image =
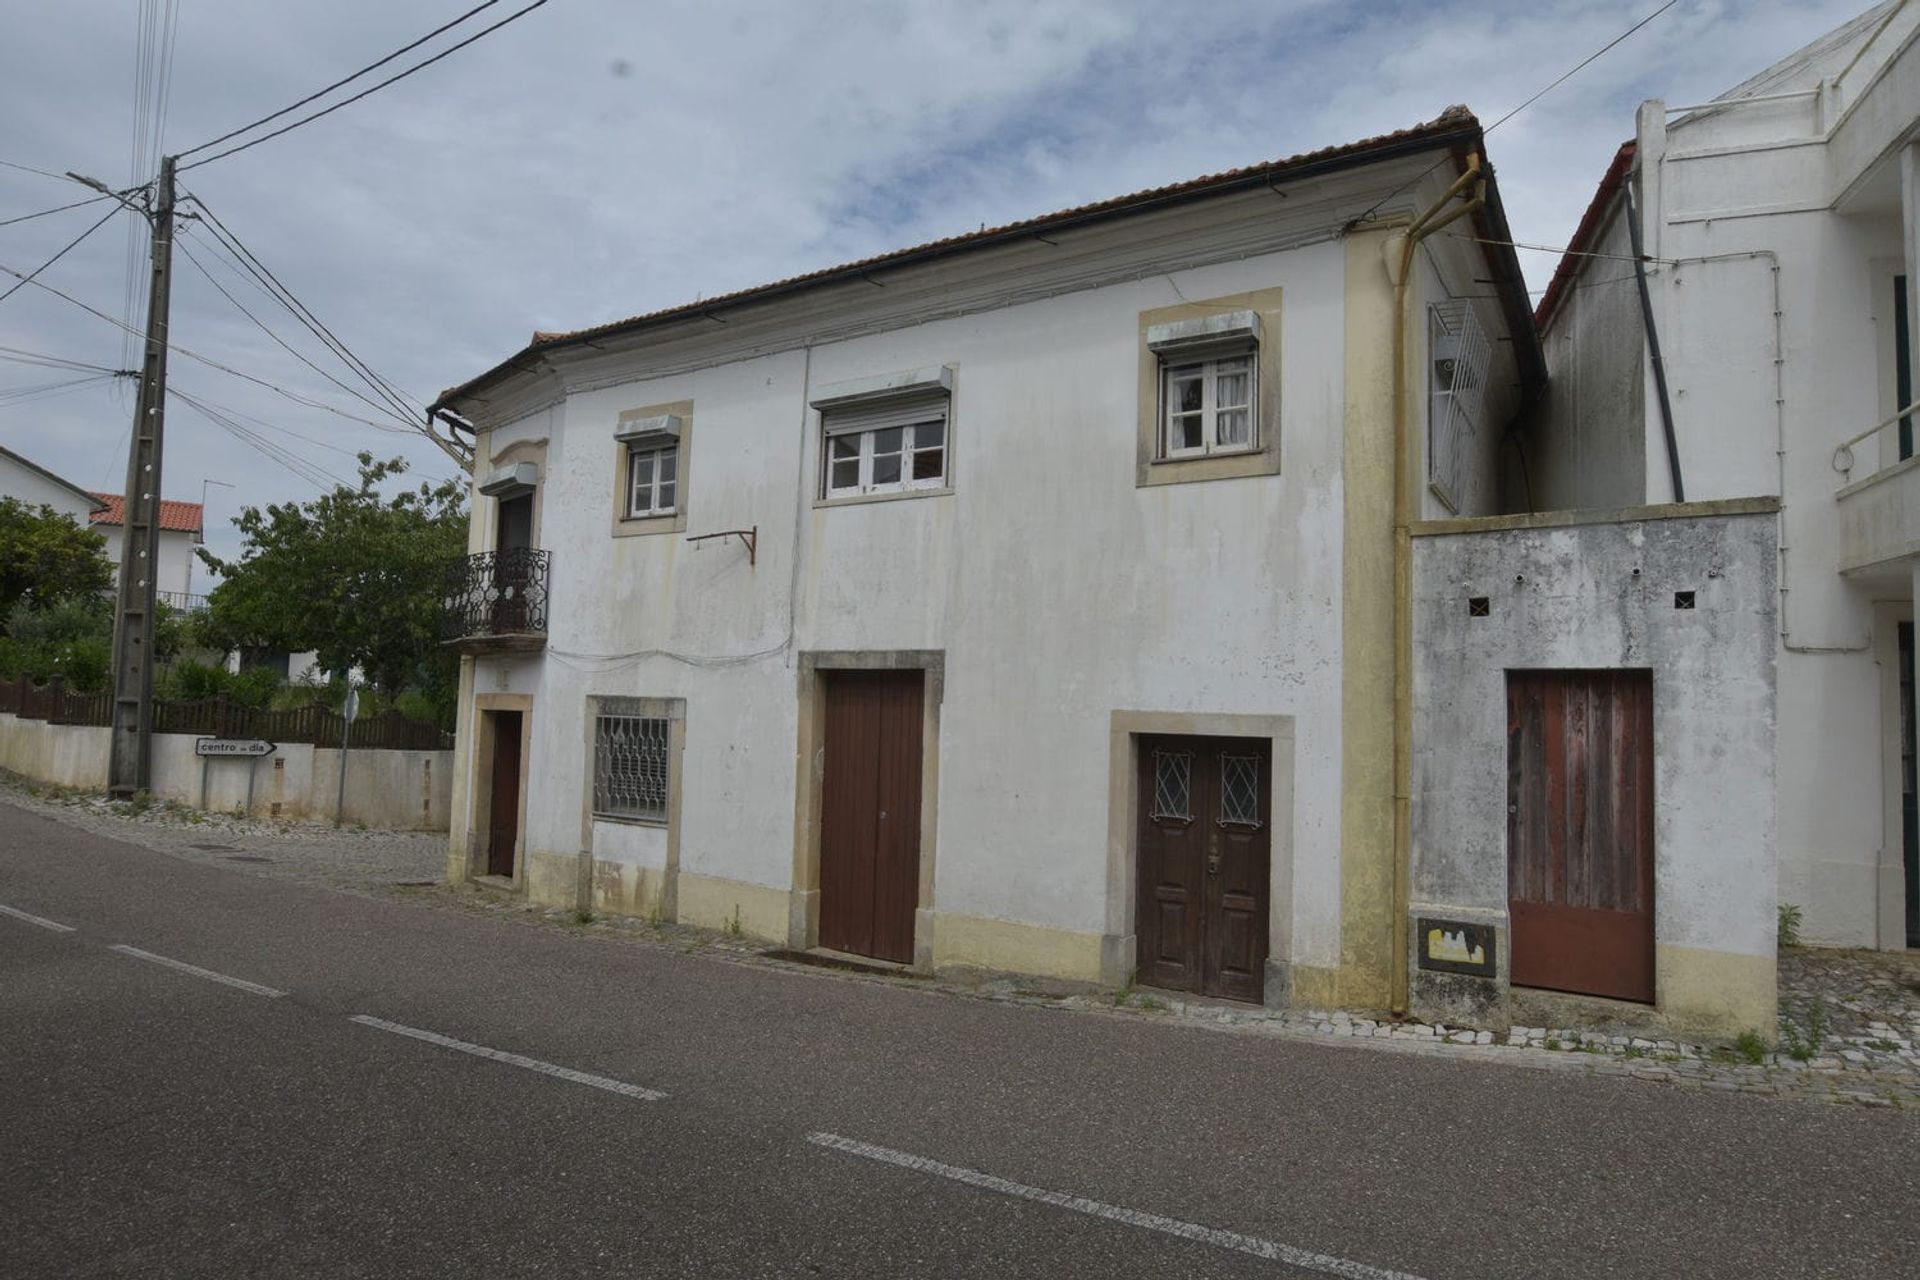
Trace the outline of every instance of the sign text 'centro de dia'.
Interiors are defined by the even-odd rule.
[[[272,754],[276,748],[276,743],[262,739],[239,739],[200,737],[195,740],[195,755],[202,757],[264,757]]]

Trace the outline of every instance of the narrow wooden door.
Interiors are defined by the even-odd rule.
[[[492,758],[489,823],[488,874],[510,877],[514,874],[520,799],[522,714],[516,711],[487,712],[492,721]]]
[[[1272,788],[1269,743],[1251,739],[1143,737],[1139,750],[1136,924],[1138,981],[1148,985],[1257,1002],[1262,999],[1269,942],[1267,930],[1271,829],[1265,807]]]
[[[1508,877],[1511,981],[1520,985],[1650,1003],[1654,1000],[1654,758],[1652,681],[1646,670],[1509,671]]]
[[[853,671],[824,673],[824,749],[820,881],[820,944],[824,947],[907,964],[913,960],[919,874],[924,672],[914,671]]]

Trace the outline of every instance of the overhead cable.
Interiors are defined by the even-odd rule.
[[[392,76],[348,98],[256,138],[181,166],[181,172],[236,154],[310,123],[364,98],[439,61],[546,4],[550,0],[534,0],[530,4],[443,51]],[[196,152],[214,144],[209,143],[195,148]]]
[[[68,252],[90,236],[120,211],[120,207],[117,206],[107,212],[100,220],[69,242],[38,267],[0,295],[0,303],[4,301],[62,258]]]

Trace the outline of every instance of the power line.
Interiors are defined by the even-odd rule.
[[[175,244],[192,264],[223,297],[270,339],[300,362],[329,382],[378,412],[391,413],[391,409],[382,402],[374,400],[358,389],[345,383],[298,351],[277,334],[225,288],[181,239]],[[390,431],[412,433],[417,427],[410,419],[401,419],[405,426],[382,428]]]
[[[79,389],[83,387],[106,381],[118,374],[92,374],[74,379],[25,387],[0,390],[0,404],[9,405],[20,404]]]
[[[443,59],[548,3],[550,0],[534,0],[530,4],[443,51],[388,78],[355,95],[252,140],[180,167],[182,172],[233,155],[279,136],[356,102]],[[201,150],[212,143],[194,149]]]
[[[18,216],[0,221],[0,227],[9,226],[92,204],[102,200],[119,198],[114,195],[102,194],[82,200],[33,213]]]
[[[222,372],[262,387],[304,406],[322,410],[352,421],[386,430],[386,425],[363,418],[322,401],[311,399],[261,378],[246,373],[176,344],[168,343],[167,349]],[[111,315],[37,279],[33,286],[56,296],[110,324],[124,330],[130,327]],[[0,273],[24,279],[23,273],[0,263]]]
[[[67,253],[102,227],[116,214],[122,210],[117,205],[98,221],[68,243],[33,271],[0,295],[0,303],[4,301],[33,280]]]
[[[315,315],[218,217],[196,194],[190,192],[186,195],[206,217],[206,225],[219,243],[268,295],[277,301],[344,363],[398,410],[397,416],[411,427],[418,430],[425,417],[425,407],[411,400],[388,380],[376,373]]]
[[[241,424],[195,397],[173,388],[169,395],[192,407],[210,422],[322,491],[345,482],[327,470]]]
[[[106,374],[137,376],[128,371],[114,369],[106,366],[0,345],[0,360],[7,360],[17,363],[60,369],[84,370]]]
[[[1565,82],[1674,6],[1679,0],[1668,0],[1546,86],[1500,117],[1481,132],[1483,138]],[[1384,204],[1423,180],[1451,158],[1443,156],[1418,174],[1383,196],[1353,221],[1357,223],[1369,220]]]
[[[62,181],[67,180],[66,175],[24,164],[0,159],[0,166],[31,173]]]
[[[501,0],[485,0],[485,2],[375,62],[278,111],[181,153],[180,158],[190,156],[257,128],[312,102],[396,59],[499,2]]]

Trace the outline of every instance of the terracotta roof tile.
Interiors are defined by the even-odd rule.
[[[167,500],[163,499],[160,504],[159,526],[162,531],[202,533],[203,509],[201,504]],[[91,513],[91,523],[95,525],[112,526],[123,526],[124,495],[96,492],[91,495],[106,504],[104,509]]]

